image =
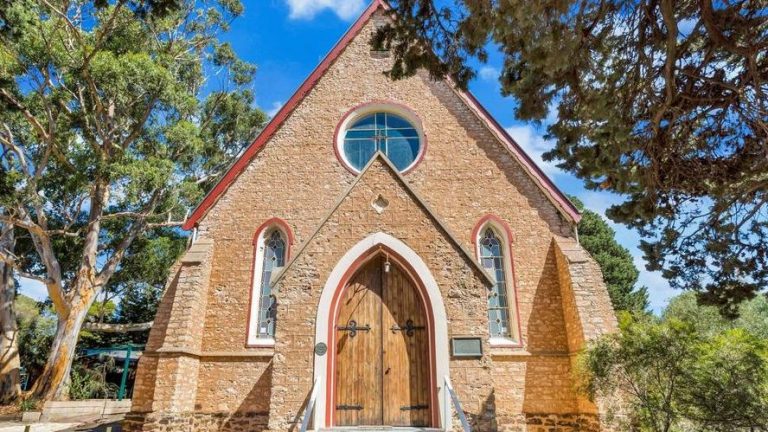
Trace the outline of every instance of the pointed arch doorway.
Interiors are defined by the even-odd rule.
[[[370,235],[348,250],[330,273],[320,297],[314,343],[328,347],[315,356],[315,381],[318,391],[313,426],[314,430],[331,427],[375,425],[413,427],[422,426],[447,430],[451,423],[445,402],[446,394],[442,382],[449,373],[448,334],[445,306],[436,281],[421,257],[403,242],[387,234],[379,232]],[[352,327],[355,327],[355,336],[351,337]],[[389,273],[384,270],[389,260]]]
[[[386,252],[377,253],[361,266],[346,284],[339,298],[335,329],[334,400],[334,426],[431,426],[433,403],[431,395],[430,330],[425,305],[414,281],[404,268]]]

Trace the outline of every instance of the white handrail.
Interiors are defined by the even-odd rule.
[[[445,376],[445,385],[448,395],[450,396],[452,405],[457,414],[462,425],[463,432],[471,432],[471,429],[464,412],[462,408],[459,400],[451,384],[449,376]],[[451,412],[450,408],[446,409],[450,419]],[[447,408],[449,406],[448,401],[444,401]],[[448,423],[448,418],[446,418],[446,423]]]
[[[307,406],[302,421],[300,432],[306,432],[309,424],[309,421],[313,413],[318,391],[319,391],[319,383],[320,377],[316,377],[313,383],[313,386]]]

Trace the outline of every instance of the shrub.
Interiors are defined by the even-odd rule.
[[[83,365],[74,365],[70,377],[69,394],[71,399],[75,400],[90,399],[106,399],[116,397],[117,386],[106,381],[106,372],[111,363],[107,362],[100,365],[89,368]]]
[[[26,397],[22,397],[19,402],[19,410],[23,412],[32,411],[36,410],[39,405],[39,400],[32,398]]]
[[[620,395],[626,416],[622,430],[663,432],[694,431],[698,432],[759,431],[768,430],[768,342],[740,328],[702,332],[689,322],[672,317],[663,320],[650,316],[632,316],[625,314],[620,317],[620,331],[594,341],[580,357],[580,374],[581,390],[592,399],[613,400]]]

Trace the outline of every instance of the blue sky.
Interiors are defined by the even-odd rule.
[[[255,90],[258,106],[273,115],[293,93],[349,27],[369,2],[362,0],[259,0],[244,2],[246,9],[244,15],[233,22],[231,30],[224,37],[241,57],[257,65],[258,69],[255,81]],[[477,65],[479,77],[470,84],[471,91],[564,192],[577,196],[591,209],[602,214],[610,205],[619,201],[618,197],[609,193],[585,190],[580,180],[559,170],[553,163],[543,163],[540,155],[553,146],[543,138],[544,127],[518,121],[513,114],[515,99],[501,97],[497,80],[501,56],[492,55],[487,65]],[[617,233],[618,240],[630,250],[641,273],[640,283],[649,287],[652,308],[658,312],[675,293],[658,273],[646,271],[638,248],[639,238],[637,234],[621,226],[612,224]],[[23,281],[22,292],[39,299],[46,297],[45,290],[41,285]]]

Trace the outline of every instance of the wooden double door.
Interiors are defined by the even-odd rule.
[[[432,413],[430,383],[429,335],[424,305],[412,281],[405,272],[393,262],[388,263],[385,257],[376,257],[367,263],[352,277],[340,299],[336,331],[335,398],[335,425],[340,426],[379,425],[402,426],[431,426]]]

